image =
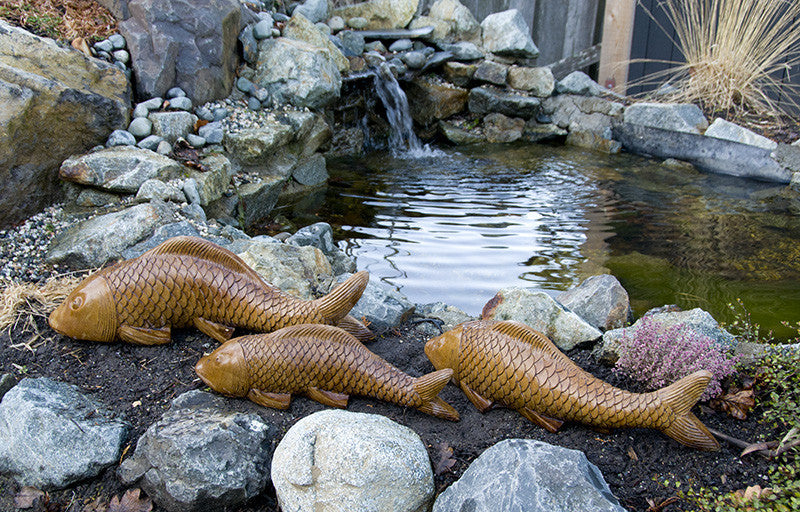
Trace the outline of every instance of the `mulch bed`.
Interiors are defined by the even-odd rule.
[[[528,422],[513,410],[497,409],[481,415],[455,386],[449,384],[440,395],[461,413],[461,421],[453,424],[412,410],[366,398],[352,398],[348,410],[383,415],[416,431],[428,448],[433,467],[440,471],[435,478],[437,493],[459,478],[477,456],[499,441],[511,438],[535,439],[584,452],[590,461],[597,465],[622,505],[629,510],[642,511],[676,498],[676,489],[662,485],[665,478],[682,480],[682,490],[689,484],[729,491],[763,483],[770,462],[755,454],[739,458],[740,450],[723,442],[720,452],[708,453],[686,448],[658,432],[642,429],[623,429],[603,434],[577,424],[566,424],[554,435]],[[216,342],[194,330],[178,331],[172,344],[158,347],[143,347],[120,343],[106,344],[75,341],[54,333],[41,318],[37,320],[41,343],[34,351],[24,348],[9,348],[11,344],[27,341],[32,335],[17,328],[0,336],[0,371],[27,377],[48,377],[76,385],[134,424],[130,444],[125,449],[128,457],[146,428],[160,418],[172,399],[187,391],[204,388],[192,368],[202,354],[215,348]],[[422,352],[426,337],[409,324],[370,343],[369,348],[409,374],[420,375],[434,370]],[[106,501],[125,492],[111,467],[95,479],[50,494],[50,511],[82,511],[84,504],[98,497]],[[758,421],[758,410],[743,422],[701,406],[693,411],[710,427],[743,440],[755,441],[762,434],[773,440],[777,434]],[[301,418],[326,407],[303,397],[295,397],[288,412],[262,408],[245,400],[234,400],[241,409],[256,411],[283,432]],[[612,373],[610,368],[595,364],[588,349],[576,349],[568,354],[591,373],[618,386],[632,389],[632,385]],[[238,512],[257,512],[278,510],[272,486]],[[0,510],[13,510],[13,498],[21,488],[10,478],[0,477]],[[665,507],[651,510],[676,511],[691,509],[691,503],[676,500]]]

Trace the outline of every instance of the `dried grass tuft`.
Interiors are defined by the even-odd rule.
[[[5,281],[0,281],[2,292],[0,299],[0,332],[12,329],[34,333],[28,340],[11,346],[34,350],[37,341],[42,340],[35,319],[39,317],[45,317],[67,298],[71,292],[83,278],[72,275],[63,275],[49,279],[42,286],[32,283],[16,283]]]
[[[791,73],[800,62],[800,3],[796,0],[665,0],[660,3],[677,34],[673,42],[682,52],[686,61],[682,63],[662,61],[672,65],[669,69],[646,76],[640,83],[660,84],[667,80],[677,91],[667,95],[667,101],[700,103],[708,110],[728,113],[735,118],[751,114],[775,117],[786,114],[786,107],[798,107],[800,89],[796,86],[782,83],[783,76]]]
[[[49,37],[67,42],[79,38],[83,38],[89,41],[104,39],[116,32],[116,21],[109,11],[94,0],[0,0],[0,17],[12,23],[41,36]]]

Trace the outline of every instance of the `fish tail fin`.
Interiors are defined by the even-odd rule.
[[[369,280],[369,275],[367,271],[360,271],[355,274],[342,283],[337,286],[328,294],[314,301],[317,308],[324,318],[332,323],[336,323],[346,316],[359,300]]]
[[[662,430],[666,435],[687,446],[706,451],[715,451],[719,449],[719,444],[701,421],[690,410],[696,403],[706,388],[713,374],[705,370],[700,370],[685,377],[667,387],[656,392],[660,397],[664,405],[673,412],[675,417],[671,424]]]
[[[440,418],[452,421],[458,421],[460,418],[458,413],[453,407],[437,396],[452,377],[453,370],[449,368],[435,371],[415,379],[413,387],[424,403],[418,409],[423,412]]]
[[[354,336],[357,339],[362,342],[366,342],[375,338],[375,334],[362,322],[348,314],[340,320],[337,326]]]

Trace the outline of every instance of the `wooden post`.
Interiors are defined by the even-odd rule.
[[[598,81],[601,85],[609,88],[620,94],[625,94],[627,86],[628,70],[632,40],[635,11],[637,0],[606,0],[603,28],[602,44],[598,77]]]

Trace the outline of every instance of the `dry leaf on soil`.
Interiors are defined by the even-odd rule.
[[[108,512],[152,512],[153,504],[149,498],[140,499],[140,489],[129,489],[123,496],[121,500],[116,496],[110,501]]]
[[[24,486],[14,498],[14,507],[20,509],[27,509],[32,508],[37,500],[46,496],[45,492],[34,487]]]
[[[453,448],[446,443],[441,443],[438,447],[438,461],[434,470],[436,475],[439,475],[451,469],[455,465],[456,461],[453,457]]]
[[[733,387],[729,392],[716,398],[711,400],[709,404],[713,409],[724,412],[737,419],[745,420],[749,411],[754,407],[755,401],[752,389],[745,389],[739,390]]]

